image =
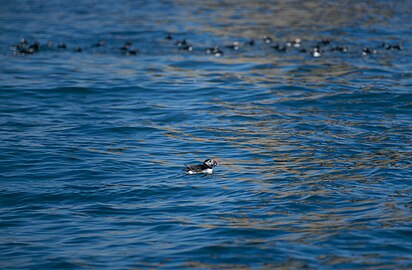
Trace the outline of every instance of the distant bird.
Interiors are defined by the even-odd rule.
[[[206,51],[207,54],[211,54],[215,56],[215,57],[219,57],[223,56],[223,51],[218,47],[216,46],[212,48],[207,48]]]
[[[174,43],[174,45],[178,47],[180,50],[193,51],[193,46],[190,44],[184,39],[183,40],[179,40]]]
[[[67,45],[64,43],[57,45],[57,48],[62,49],[67,49]]]
[[[311,53],[313,57],[319,57],[323,54],[321,54],[321,50],[319,46],[318,45],[313,48]]]
[[[216,160],[211,159],[207,159],[201,164],[189,165],[185,164],[185,168],[186,174],[199,174],[197,173],[212,174],[213,172],[213,167],[217,166],[217,164]]]
[[[368,47],[364,47],[366,48],[363,48],[362,53],[363,56],[366,56],[372,54],[376,54],[379,52],[375,49],[369,49]]]
[[[402,44],[399,43],[395,44],[388,44],[384,42],[383,44],[382,42],[382,47],[386,49],[387,50],[402,50],[403,48]]]
[[[292,43],[293,47],[297,48],[301,47],[301,39],[300,38],[296,38]]]
[[[263,39],[264,43],[268,44],[272,43],[273,39],[272,41],[272,38],[267,35],[263,36]]]
[[[233,50],[238,50],[240,47],[240,43],[236,41],[234,42],[230,45],[226,45],[225,47]]]
[[[34,52],[38,52],[40,49],[40,43],[38,42],[34,42],[33,44],[29,46],[29,50],[32,50]]]
[[[132,43],[131,41],[126,41],[128,42],[123,43],[125,44],[119,49],[123,51],[128,51],[129,49],[130,47],[131,49]]]
[[[331,51],[335,51],[344,52],[344,53],[348,52],[348,48],[345,46],[336,46],[332,48],[331,47]]]

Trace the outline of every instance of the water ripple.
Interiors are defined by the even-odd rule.
[[[361,269],[410,269],[412,247],[411,152],[411,37],[410,2],[313,2],[290,1],[275,3],[251,1],[163,2],[131,3],[127,2],[72,3],[15,1],[0,12],[0,61],[8,64],[0,66],[0,140],[0,267],[7,269],[113,268],[118,269],[142,268],[267,269],[338,268]],[[201,162],[206,158],[215,158],[219,164],[213,175],[185,175],[184,164]],[[41,51],[31,54],[20,55],[14,47],[21,38],[41,42]],[[194,51],[180,49],[174,42],[185,39],[193,45]],[[136,55],[121,53],[126,41],[139,51]],[[206,49],[215,47],[223,51],[223,55],[206,54]],[[320,58],[310,52],[317,44],[321,52]],[[56,47],[63,42],[69,47],[65,50]],[[75,45],[81,47],[83,52],[74,52]],[[234,42],[239,42],[240,48],[234,49]],[[296,37],[302,40],[297,48]]]

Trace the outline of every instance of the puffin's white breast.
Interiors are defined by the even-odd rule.
[[[197,173],[211,174],[213,173],[213,169],[211,168],[206,169],[201,171],[194,171],[190,170],[185,173],[189,174],[199,174]]]

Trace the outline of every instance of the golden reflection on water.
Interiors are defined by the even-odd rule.
[[[220,58],[197,56],[195,60],[177,56],[165,71],[178,81],[207,77],[218,86],[227,81],[240,83],[239,89],[228,90],[228,98],[213,98],[200,104],[214,109],[199,109],[195,112],[202,115],[212,115],[216,122],[196,125],[185,123],[155,127],[170,141],[206,145],[221,145],[232,151],[240,151],[235,157],[217,157],[221,166],[214,177],[220,180],[226,180],[228,174],[236,174],[230,181],[217,186],[232,194],[238,202],[235,211],[230,213],[212,212],[200,224],[195,219],[175,220],[183,224],[208,229],[258,230],[273,235],[273,241],[266,239],[262,243],[266,246],[276,245],[275,240],[306,244],[321,243],[353,230],[365,231],[371,228],[384,228],[412,220],[410,213],[411,206],[399,207],[399,201],[408,195],[408,190],[401,190],[388,197],[386,190],[381,190],[385,179],[385,170],[401,170],[407,166],[408,152],[386,146],[381,149],[374,149],[371,145],[383,145],[390,142],[388,132],[372,132],[364,125],[374,125],[381,121],[390,123],[392,116],[383,114],[382,119],[371,119],[367,121],[358,115],[363,113],[351,110],[349,105],[368,103],[368,98],[352,98],[346,102],[344,95],[350,95],[357,91],[349,81],[362,75],[363,70],[347,62],[319,59],[315,62],[300,55],[257,55],[250,57],[234,54]],[[273,3],[265,1],[220,1],[218,5],[198,1],[184,17],[194,23],[186,29],[207,32],[223,37],[229,42],[232,37],[255,38],[267,34],[283,40],[303,35],[306,40],[319,39],[306,27],[318,28],[314,31],[317,35],[321,29],[343,28],[362,21],[366,26],[379,20],[386,20],[393,15],[390,9],[382,8],[382,4],[370,1],[363,2],[347,0],[324,4],[317,1],[284,1]],[[349,260],[345,257],[324,255],[318,258],[328,265],[343,263]],[[368,185],[375,196],[357,197],[358,184]],[[236,91],[239,96],[244,95],[246,102],[230,102],[230,91]],[[216,265],[190,261],[187,266],[212,268]],[[240,192],[235,182],[243,181],[254,186]],[[218,264],[219,268],[242,268],[241,264]],[[259,247],[262,240],[249,237],[249,244]],[[286,34],[275,32],[281,28],[297,29]],[[254,87],[260,87],[259,96],[248,98],[254,95]],[[242,17],[248,17],[255,25],[242,22]],[[322,86],[335,82],[333,91]],[[214,16],[199,16],[199,12],[210,13]],[[247,193],[248,200],[242,201],[242,193]],[[235,199],[227,195],[219,201]],[[182,6],[188,2],[178,1]],[[343,29],[337,36],[345,34]],[[288,262],[287,269],[294,263]],[[347,8],[340,8],[343,2]],[[281,230],[284,235],[276,235]],[[275,265],[268,265],[268,270]]]
[[[331,94],[307,93],[301,98],[288,97],[285,90],[281,99],[256,100],[252,102],[236,103],[215,99],[213,112],[206,110],[200,113],[213,115],[220,120],[220,124],[202,125],[194,128],[200,133],[193,132],[193,126],[185,124],[158,127],[171,140],[210,144],[224,143],[226,146],[246,152],[245,159],[225,157],[219,161],[223,170],[216,176],[225,179],[225,174],[231,172],[240,173],[230,181],[246,181],[255,184],[253,189],[243,191],[249,194],[249,202],[242,204],[240,199],[236,212],[230,213],[213,212],[214,219],[200,224],[190,220],[184,222],[201,228],[216,229],[221,228],[262,230],[275,233],[280,229],[287,233],[282,236],[276,236],[277,241],[293,241],[299,243],[309,243],[326,241],[339,232],[358,229],[367,230],[371,222],[381,228],[390,227],[400,221],[411,221],[410,208],[397,207],[399,198],[409,192],[404,190],[390,198],[383,205],[379,196],[353,199],[358,188],[357,183],[367,184],[378,193],[387,192],[378,188],[386,178],[377,171],[401,169],[405,167],[408,152],[386,148],[369,150],[368,145],[383,144],[388,142],[388,137],[381,133],[371,133],[358,126],[363,120],[355,117],[340,121],[334,120],[336,112],[332,112],[290,106],[290,112],[283,111],[280,105],[285,102],[317,100],[330,97],[337,102],[342,102]],[[220,188],[231,191],[231,183]],[[252,200],[259,197],[265,193],[265,199]],[[300,211],[302,215],[296,215],[296,209]],[[341,259],[332,258],[329,263]],[[311,116],[318,120],[312,122]],[[392,121],[384,118],[380,121]]]
[[[351,133],[345,132],[339,133],[316,129],[306,130],[299,130],[299,124],[295,127],[289,125],[290,119],[278,119],[270,117],[261,117],[267,115],[280,115],[284,118],[288,114],[276,112],[276,108],[270,108],[256,104],[233,104],[221,101],[215,103],[221,110],[209,111],[204,113],[220,116],[222,121],[219,127],[202,126],[196,128],[206,134],[215,134],[215,136],[198,136],[191,131],[184,131],[191,128],[187,126],[170,126],[160,127],[165,131],[164,135],[170,139],[202,143],[215,143],[224,142],[236,149],[249,152],[251,156],[258,156],[254,162],[265,167],[260,170],[273,177],[280,173],[286,173],[300,177],[310,177],[316,175],[322,170],[326,170],[330,173],[334,173],[340,170],[367,169],[375,168],[376,169],[400,166],[399,160],[406,159],[406,153],[390,150],[379,150],[366,153],[356,153],[341,155],[332,159],[328,158],[328,152],[332,153],[338,145],[336,140],[348,140],[352,143],[364,145],[373,142],[385,141],[385,135],[373,136],[357,130]],[[351,127],[355,124],[348,120],[343,123],[335,122],[326,118],[323,122],[329,129],[334,127],[339,128]],[[226,166],[246,164],[251,161],[233,160],[225,159]],[[245,117],[249,119],[239,121],[239,125],[231,125],[230,116],[237,117]],[[299,138],[310,137],[324,138],[325,143],[313,141],[309,139],[303,140],[298,143]],[[321,150],[325,153],[315,154]],[[337,145],[327,145],[333,142]],[[295,118],[296,113],[290,115]],[[227,122],[227,127],[223,124]],[[294,135],[297,139],[292,139]]]
[[[226,36],[231,33],[248,38],[253,38],[257,35],[264,35],[271,31],[276,37],[276,29],[296,29],[297,33],[299,29],[311,30],[317,30],[335,28],[343,29],[362,22],[365,27],[371,25],[384,21],[395,14],[386,4],[373,1],[362,2],[349,0],[345,1],[328,2],[320,1],[251,1],[247,0],[235,1],[220,1],[216,2],[204,1],[188,4],[186,0],[179,0],[176,4],[188,7],[181,16],[182,19],[193,22],[193,30],[201,29],[205,32],[210,32],[218,36]],[[296,33],[290,33],[293,37]],[[368,14],[372,16],[365,16]]]

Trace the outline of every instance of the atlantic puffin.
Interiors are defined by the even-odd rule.
[[[216,160],[211,159],[207,159],[201,164],[189,165],[185,164],[185,168],[186,174],[199,174],[197,173],[212,174],[213,172],[213,167],[217,166],[217,164]]]

